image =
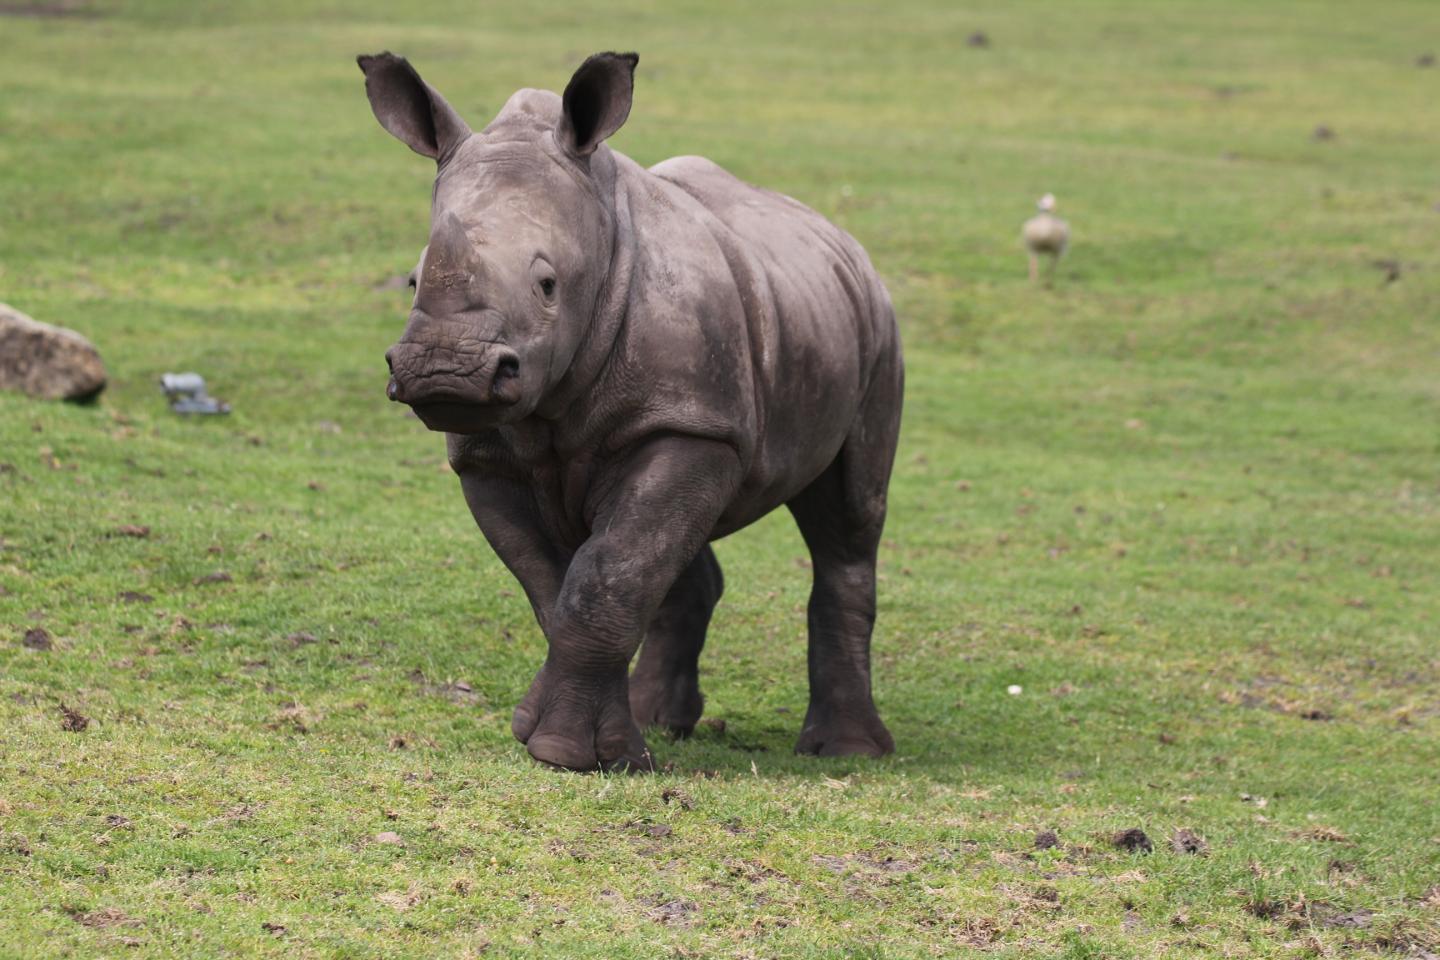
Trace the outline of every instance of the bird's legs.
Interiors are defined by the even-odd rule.
[[[1036,282],[1038,278],[1038,266],[1036,254],[1032,252],[1028,254],[1029,268],[1029,279],[1032,284]]]

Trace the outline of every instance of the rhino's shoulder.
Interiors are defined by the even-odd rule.
[[[734,200],[759,192],[758,188],[741,180],[713,161],[701,156],[684,155],[667,159],[648,168],[649,173],[682,188],[703,203],[708,199],[723,199]]]
[[[788,224],[790,229],[827,232],[839,232],[836,228],[815,211],[791,197],[744,181],[716,163],[704,157],[687,155],[667,159],[649,168],[649,173],[678,187],[714,214],[729,227],[744,236],[746,221],[758,217],[765,222],[764,233],[779,224]]]

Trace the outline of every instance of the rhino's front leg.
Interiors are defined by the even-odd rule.
[[[456,467],[466,500],[482,532],[497,555],[519,582],[530,602],[538,623],[545,630],[564,579],[568,558],[549,535],[536,507],[534,494],[525,484],[512,478],[480,470],[472,470],[462,460]]]
[[[733,447],[712,441],[667,436],[650,442],[598,479],[592,534],[571,559],[546,629],[549,646],[547,660],[513,717],[512,730],[536,760],[572,770],[653,769],[652,758],[630,712],[627,669],[645,630],[676,578],[704,545],[741,482],[741,467]]]

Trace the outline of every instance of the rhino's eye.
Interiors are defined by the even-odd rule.
[[[545,277],[540,280],[540,288],[542,293],[547,299],[554,295],[556,284],[556,280],[552,277]]]

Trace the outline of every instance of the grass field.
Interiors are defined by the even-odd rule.
[[[98,406],[78,407],[0,396],[0,956],[589,957],[1432,957],[1440,953],[1440,74],[1415,62],[1440,44],[1440,8],[1429,2],[816,3],[527,4],[98,0],[93,4],[0,3],[0,301],[94,338],[113,377]],[[800,759],[790,753],[805,706],[803,544],[781,514],[717,545],[729,582],[701,668],[711,724],[687,742],[651,741],[666,772],[641,778],[559,775],[533,766],[507,724],[544,651],[525,598],[475,530],[437,437],[385,399],[383,354],[402,326],[408,295],[385,282],[409,269],[425,239],[432,166],[386,136],[369,114],[355,53],[403,51],[478,129],[518,86],[560,87],[588,52],[638,49],[636,109],[613,145],[643,163],[695,152],[824,211],[864,242],[894,294],[907,344],[910,389],[883,559],[875,692],[899,749],[883,762]],[[1053,290],[1028,285],[1017,229],[1047,189],[1073,224],[1074,243]],[[157,375],[192,368],[235,408],[228,419],[181,420],[165,410]],[[1154,852],[1116,847],[1116,832],[1143,829]],[[1171,848],[1180,829],[1205,838],[1202,853]]]

